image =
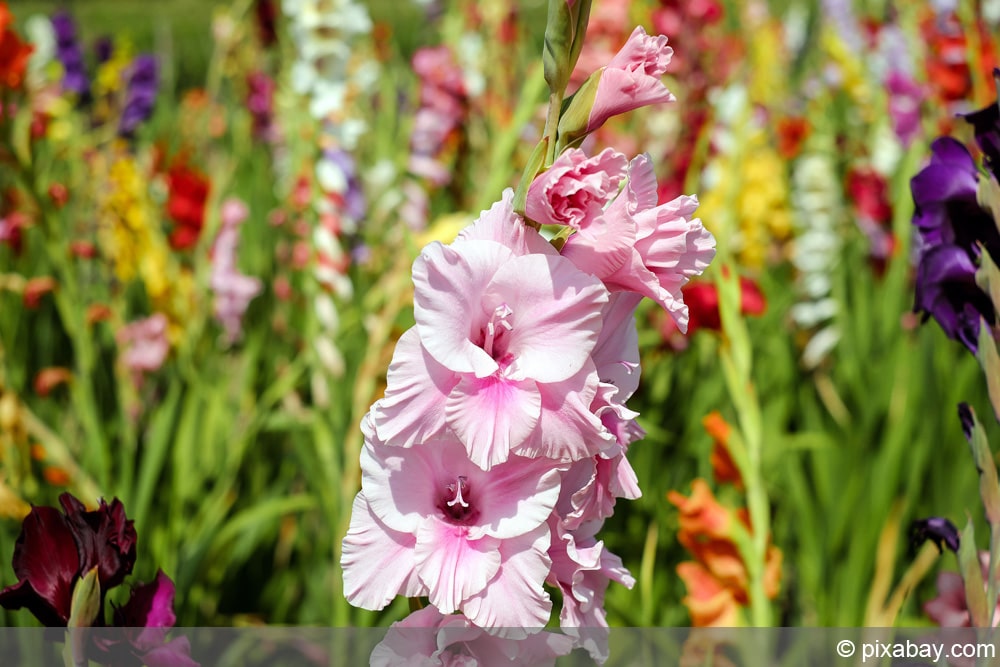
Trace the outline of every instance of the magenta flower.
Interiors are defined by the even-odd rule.
[[[609,118],[648,105],[674,101],[674,97],[660,81],[670,62],[674,50],[667,45],[667,36],[649,36],[641,26],[637,26],[626,43],[599,74],[596,93],[586,127],[586,134],[596,130]]]
[[[372,421],[379,438],[388,444],[408,447],[449,429],[466,446],[471,460],[484,469],[505,461],[511,452],[569,461],[592,455],[606,447],[612,440],[589,409],[599,381],[590,356],[601,327],[601,309],[608,297],[603,285],[562,257],[514,214],[508,194],[452,245],[430,244],[414,264],[416,326],[401,337],[390,366],[385,396],[372,407]],[[563,438],[551,439],[552,430],[539,427],[551,418],[575,426]]]
[[[551,567],[547,553],[551,534],[546,523],[559,495],[560,471],[545,460],[513,457],[485,472],[469,459],[462,444],[454,439],[435,440],[409,448],[389,447],[369,437],[362,454],[362,490],[355,500],[350,528],[344,540],[342,562],[346,598],[353,604],[367,609],[381,609],[397,595],[425,596],[445,615],[460,609],[477,627],[508,628],[504,636],[526,636],[526,629],[544,627],[552,604],[542,585]]]
[[[126,518],[123,505],[117,498],[109,505],[102,500],[97,510],[87,511],[81,502],[67,492],[59,497],[64,513],[52,507],[34,507],[24,521],[14,548],[13,568],[19,582],[0,591],[0,605],[7,609],[27,608],[46,626],[65,626],[70,618],[72,593],[76,581],[96,566],[103,596],[106,591],[120,585],[133,568],[136,556],[136,534],[132,521]]]
[[[586,230],[592,221],[601,215],[605,206],[618,195],[619,187],[626,177],[627,159],[623,154],[607,148],[598,155],[590,158],[580,149],[570,149],[562,153],[550,168],[536,178],[529,187],[526,203],[526,216],[539,223],[565,225],[579,231]]]
[[[570,235],[561,253],[579,267],[601,279],[610,291],[630,291],[649,297],[661,305],[673,318],[682,332],[686,331],[689,313],[680,288],[692,277],[702,273],[715,255],[715,239],[693,215],[699,204],[694,196],[683,196],[657,206],[657,185],[650,157],[644,154],[633,159],[629,166],[629,178],[624,190],[599,217],[592,220],[581,233]]]
[[[953,628],[964,627],[971,627],[972,622],[966,599],[965,585],[960,574],[953,572],[942,572],[937,575],[936,585],[938,596],[924,604],[923,609],[930,619],[941,627]],[[989,551],[979,551],[979,559],[984,582],[988,580],[989,558]],[[1000,603],[993,615],[994,619],[993,624],[996,628],[1000,623]]]
[[[114,633],[103,633],[94,637],[95,649],[90,657],[95,662],[123,667],[195,667],[199,664],[190,657],[190,643],[187,637],[178,637],[168,640],[167,635],[177,622],[173,607],[176,586],[160,569],[153,583],[136,585],[124,606],[114,608],[114,625],[124,630]]]
[[[384,639],[373,650],[370,660],[371,667],[386,667],[404,665],[462,665],[466,664],[487,665],[554,665],[556,658],[570,653],[574,643],[572,637],[546,632],[542,632],[518,639],[499,637],[477,627],[462,615],[442,615],[435,607],[426,607],[411,614],[401,621],[392,624]]]

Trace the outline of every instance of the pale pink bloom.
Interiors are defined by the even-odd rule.
[[[474,625],[462,615],[442,615],[435,607],[426,607],[412,613],[404,619],[391,625],[385,637],[374,649],[370,658],[370,667],[458,667],[462,665],[481,665],[485,667],[500,665],[554,665],[557,657],[567,655],[572,651],[574,638],[549,632],[543,632],[519,639],[498,637]]]
[[[621,49],[601,72],[593,105],[588,120],[586,132],[591,132],[601,126],[609,118],[647,105],[675,101],[674,97],[660,81],[670,62],[673,52],[665,36],[649,36],[642,27],[638,25]]]
[[[972,623],[966,600],[966,595],[964,582],[960,574],[952,572],[942,572],[937,575],[936,585],[938,596],[924,604],[923,609],[930,619],[941,627],[948,628],[971,627]],[[979,552],[979,557],[982,575],[985,582],[988,578],[989,560],[989,552],[984,550]],[[1000,626],[1000,603],[998,603],[993,622],[994,627]]]
[[[434,440],[411,448],[389,447],[378,441],[366,423],[366,445],[362,453],[362,490],[355,500],[350,528],[343,544],[344,591],[349,603],[368,609],[381,609],[397,595],[425,596],[445,615],[460,609],[478,627],[505,628],[504,636],[526,636],[529,628],[541,629],[547,621],[552,604],[542,585],[550,569],[548,520],[559,494],[560,470],[547,461],[514,457],[486,472],[470,461],[462,444],[453,439]]]
[[[629,178],[623,192],[585,232],[570,235],[561,253],[581,268],[600,278],[611,291],[632,291],[652,299],[661,305],[673,318],[682,332],[687,330],[688,310],[684,303],[681,288],[691,277],[702,273],[715,255],[715,239],[693,215],[699,204],[694,196],[683,196],[657,206],[657,184],[649,156],[644,154],[634,158],[629,167]]]
[[[560,626],[565,633],[576,638],[579,645],[589,652],[593,659],[602,664],[608,657],[607,632],[608,625],[604,606],[604,599],[608,585],[613,580],[631,589],[636,582],[618,556],[606,549],[603,542],[596,539],[595,535],[603,522],[591,522],[574,531],[564,529],[557,520],[551,522],[552,538],[549,554],[552,560],[552,568],[547,581],[560,589],[563,595],[563,604],[560,614]]]
[[[389,368],[385,396],[372,407],[373,423],[381,441],[406,448],[448,429],[464,443],[473,462],[485,469],[505,461],[511,452],[571,461],[595,454],[613,441],[589,409],[599,381],[590,355],[601,328],[601,309],[609,296],[599,281],[581,271],[551,249],[534,253],[546,243],[534,230],[526,228],[510,208],[509,194],[451,245],[429,244],[414,264],[416,326],[401,337]],[[540,425],[553,421],[576,426],[553,440]]]
[[[211,287],[215,294],[214,314],[223,326],[228,343],[234,342],[239,338],[242,328],[242,318],[249,304],[262,290],[260,279],[242,274],[237,267],[237,254],[239,235],[238,227],[248,217],[248,209],[243,202],[235,198],[229,198],[223,203],[220,215],[222,225],[214,244],[212,252],[212,270],[210,280]]]
[[[162,366],[169,352],[169,342],[167,338],[168,319],[161,313],[155,313],[150,317],[132,322],[119,330],[116,335],[117,342],[124,347],[121,360],[137,380],[141,378],[142,373],[154,372]]]
[[[604,207],[618,195],[619,187],[625,178],[628,161],[624,155],[608,147],[596,156],[588,158],[583,151],[575,148],[565,151],[557,158],[550,168],[535,178],[528,190],[526,202],[526,216],[541,224],[567,225],[578,231],[584,229],[603,212]]]

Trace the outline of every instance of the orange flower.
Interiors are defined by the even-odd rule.
[[[51,277],[38,277],[29,279],[25,285],[24,291],[22,297],[24,306],[29,309],[36,309],[40,304],[43,296],[54,291],[57,285],[56,281]]]
[[[688,595],[683,602],[690,612],[693,625],[697,627],[709,625],[732,625],[740,618],[736,612],[749,603],[747,568],[733,539],[732,530],[737,521],[752,533],[748,512],[744,509],[734,510],[724,506],[714,497],[705,479],[696,479],[692,484],[692,496],[686,497],[672,490],[668,495],[669,501],[680,509],[678,540],[696,560],[678,565],[678,572],[688,588]],[[770,544],[765,555],[764,592],[769,599],[776,597],[780,589],[782,552],[776,547]]]
[[[43,476],[48,483],[54,486],[67,486],[71,480],[70,475],[64,469],[53,466],[44,468],[43,472]]]
[[[32,46],[23,42],[16,32],[12,28],[13,18],[5,2],[0,0],[0,87],[16,89],[22,85],[28,60],[33,50]]]
[[[36,393],[42,398],[46,397],[58,386],[69,383],[72,379],[72,373],[69,369],[62,367],[48,367],[39,371],[34,380],[34,388]]]
[[[724,419],[719,411],[713,411],[703,418],[702,425],[714,442],[710,460],[716,481],[720,483],[731,483],[738,489],[744,489],[741,474],[732,458],[729,448],[729,439],[731,431],[731,427]]]
[[[708,570],[697,562],[681,562],[677,567],[677,572],[684,583],[688,594],[682,601],[687,608],[691,617],[692,627],[731,627],[743,625],[741,614],[741,605],[734,597],[732,591],[721,584]]]
[[[777,123],[778,145],[778,151],[782,158],[789,160],[797,156],[812,130],[806,118],[794,116],[780,118]]]

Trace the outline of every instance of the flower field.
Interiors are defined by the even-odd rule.
[[[1000,412],[1000,110],[996,2],[864,3],[835,0],[551,0],[547,2],[268,0],[70,3],[0,0],[0,596],[4,625],[168,627],[287,625],[460,628],[481,633],[453,651],[501,651],[517,665],[577,651],[603,663],[608,626],[995,626],[1000,564],[1000,493],[995,462]],[[136,664],[196,664],[183,643],[159,637],[91,648],[90,659],[106,665],[121,650]],[[387,639],[372,656],[373,664],[396,664],[408,649]]]

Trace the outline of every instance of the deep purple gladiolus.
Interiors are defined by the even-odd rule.
[[[77,39],[75,22],[67,12],[56,12],[51,19],[56,41],[56,48],[57,56],[63,67],[63,76],[62,85],[64,89],[85,98],[89,95],[89,82],[87,78],[83,52]]]
[[[977,201],[980,173],[970,152],[959,142],[947,136],[933,141],[930,163],[911,180],[911,190],[915,205],[913,223],[920,237],[921,249],[916,278],[914,311],[935,319],[950,338],[960,341],[973,353],[977,351],[981,317],[993,322],[994,307],[988,297],[976,284],[975,275],[982,246],[996,262],[1000,257],[1000,233],[992,216]],[[992,139],[984,138],[984,152]],[[977,126],[977,138],[982,134]]]
[[[136,57],[131,66],[130,71],[127,92],[119,126],[119,134],[126,136],[131,135],[141,123],[148,119],[152,114],[156,99],[159,80],[159,69],[155,56],[147,54],[143,54]]]
[[[920,546],[927,540],[932,541],[942,553],[945,547],[957,554],[960,544],[960,534],[954,524],[946,518],[940,517],[930,517],[930,518],[914,521],[910,528],[911,540],[915,546]]]
[[[969,255],[959,246],[946,244],[929,248],[923,253],[917,270],[915,292],[915,311],[924,313],[924,318],[933,317],[950,338],[960,341],[973,353],[977,351],[981,317],[993,322],[994,308],[987,295],[976,285],[975,278],[976,267]]]

